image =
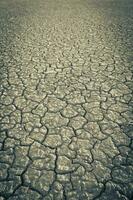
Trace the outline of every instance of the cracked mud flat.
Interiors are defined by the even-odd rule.
[[[0,0],[0,45],[1,49],[0,62],[0,179],[0,200],[121,200],[133,200],[133,115],[132,111],[133,105],[133,100],[132,91],[133,87],[132,76],[132,50],[133,28],[132,26],[133,18],[132,12],[133,8],[133,2],[130,0],[125,1],[123,0],[51,0]]]

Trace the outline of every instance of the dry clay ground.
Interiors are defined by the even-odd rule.
[[[133,99],[132,93],[133,89],[132,75],[133,67],[132,47],[133,31],[133,0],[0,0],[0,200],[129,200],[133,199]]]

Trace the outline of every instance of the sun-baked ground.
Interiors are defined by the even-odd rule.
[[[132,59],[133,19],[133,2],[129,0],[41,0],[0,0],[0,45],[1,49],[0,62],[0,172],[0,200],[129,200],[133,199],[133,115],[132,111],[133,105]]]

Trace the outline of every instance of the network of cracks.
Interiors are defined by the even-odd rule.
[[[131,10],[133,6],[130,0],[126,1],[104,0],[96,1],[88,0],[64,0],[46,1],[40,0],[36,1],[26,0],[21,1],[15,0],[11,1],[7,0],[0,1],[0,33],[1,37],[0,42],[1,49],[0,64],[0,200],[113,200],[131,200],[133,196],[133,115],[132,111],[133,105],[132,87],[133,89],[132,74],[132,47],[131,43],[132,35],[132,28],[130,24],[132,20]]]

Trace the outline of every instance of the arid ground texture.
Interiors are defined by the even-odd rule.
[[[0,0],[0,200],[133,200],[133,81],[132,77],[133,67],[133,0]]]

